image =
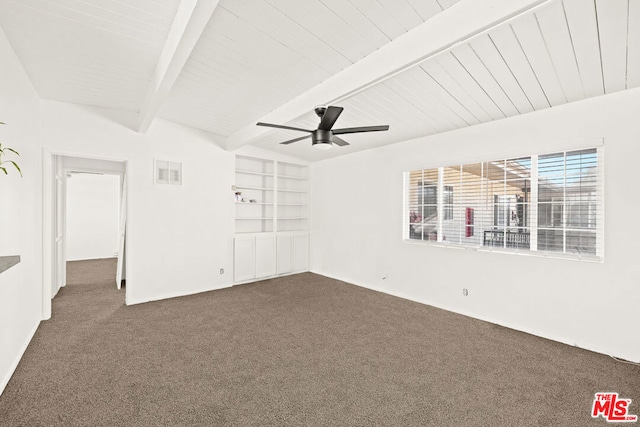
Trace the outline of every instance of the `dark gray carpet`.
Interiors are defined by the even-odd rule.
[[[0,401],[0,424],[4,426],[220,426],[575,426],[608,425],[606,421],[589,417],[594,394],[599,391],[614,391],[634,400],[629,412],[640,415],[640,367],[617,362],[608,357],[308,273],[186,297],[128,307],[124,306],[124,291],[115,290],[113,260],[70,264],[69,283],[54,300],[52,320],[43,322]]]

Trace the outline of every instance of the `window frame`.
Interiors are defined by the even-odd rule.
[[[441,235],[443,231],[443,196],[443,170],[451,166],[445,166],[427,167],[403,172],[403,242],[411,244],[474,250],[484,252],[491,252],[520,255],[597,262],[604,262],[605,256],[605,235],[604,152],[604,140],[600,139],[595,142],[564,148],[546,150],[536,154],[529,154],[518,156],[500,156],[501,159],[516,159],[524,157],[531,157],[530,194],[526,215],[530,223],[524,225],[530,232],[530,242],[528,248],[514,248],[494,246],[475,245],[446,241]],[[567,153],[575,153],[594,149],[597,161],[595,171],[595,208],[589,207],[588,219],[593,214],[595,218],[595,229],[584,229],[595,236],[595,254],[567,252],[566,245],[567,232],[575,232],[575,227],[570,226],[566,216],[571,209],[571,200],[565,199],[561,210],[563,225],[557,229],[562,230],[564,237],[563,251],[546,250],[538,249],[538,230],[549,228],[539,225],[538,212],[539,207],[538,202],[538,163],[539,157],[553,154],[563,154],[564,162],[567,163]],[[410,175],[415,172],[438,170],[438,217],[438,239],[418,239],[410,237],[410,224],[409,217],[411,209],[410,201],[411,183]],[[497,160],[474,160],[460,163],[450,162],[454,167],[493,162]],[[566,181],[563,185],[563,191],[566,191]],[[480,231],[487,228],[477,227]],[[589,195],[589,203],[593,200]]]

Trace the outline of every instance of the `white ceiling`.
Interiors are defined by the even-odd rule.
[[[0,0],[0,23],[41,98],[132,111],[152,118],[157,116],[228,138],[228,149],[249,143],[311,161],[491,121],[640,86],[640,0],[304,0],[136,0]],[[255,127],[255,122],[263,121],[313,129],[319,122],[312,109],[315,104],[335,103],[346,108],[335,127],[389,124],[391,131],[343,136],[352,145],[325,151],[313,151],[309,139],[286,146],[278,142],[303,135],[297,132]]]

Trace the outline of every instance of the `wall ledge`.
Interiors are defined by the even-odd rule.
[[[0,273],[4,272],[5,271],[14,266],[20,262],[20,257],[19,255],[15,255],[13,256],[0,256]]]

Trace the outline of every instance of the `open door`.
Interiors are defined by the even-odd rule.
[[[117,289],[121,289],[124,270],[124,257],[125,247],[127,202],[127,181],[126,172],[122,176],[122,185],[120,209],[120,231],[118,251],[116,282]]]
[[[64,286],[66,282],[66,265],[64,239],[65,235],[66,213],[66,185],[62,163],[59,158],[55,155],[53,164],[54,172],[54,186],[53,190],[54,194],[54,221],[53,225],[54,233],[54,245],[53,249],[54,255],[51,299],[56,295],[60,288]]]

